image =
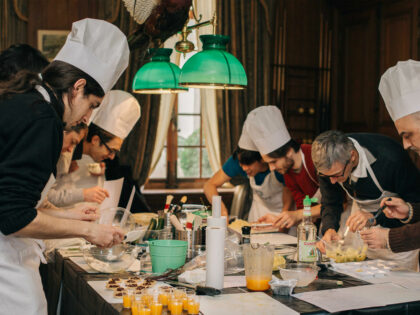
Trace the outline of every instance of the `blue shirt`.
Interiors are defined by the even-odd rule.
[[[231,156],[224,164],[222,167],[223,171],[231,178],[237,176],[247,177],[246,173],[242,168],[239,163],[239,160],[235,159]],[[258,173],[255,177],[254,176],[256,185],[261,185],[264,181],[265,177],[269,174],[270,174],[270,170],[268,168],[266,171]],[[284,179],[282,175],[275,171],[275,175],[277,179],[280,183],[284,184]]]

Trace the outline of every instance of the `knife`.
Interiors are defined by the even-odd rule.
[[[186,283],[179,282],[177,281],[167,280],[166,283],[173,285],[180,286],[188,288],[193,289],[195,290],[197,295],[204,295],[213,296],[221,294],[221,291],[217,289],[210,287],[203,286],[197,285],[193,285]]]

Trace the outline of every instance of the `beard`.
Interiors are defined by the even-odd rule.
[[[413,146],[411,146],[407,149],[414,152],[416,153],[416,154],[420,156],[420,148]]]

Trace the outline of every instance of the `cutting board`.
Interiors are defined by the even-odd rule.
[[[264,244],[268,242],[269,243],[273,245],[280,245],[297,244],[297,238],[294,236],[289,235],[284,233],[269,233],[265,234],[251,234],[251,243],[255,243]]]
[[[252,293],[226,294],[212,297],[206,296],[200,296],[200,311],[205,315],[210,315],[214,314],[221,315],[233,315],[256,314],[272,315],[277,314],[293,315],[299,313],[295,311],[264,293],[260,292],[256,292]]]

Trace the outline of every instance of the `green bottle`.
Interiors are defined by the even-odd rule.
[[[312,202],[317,202],[316,198],[311,198],[307,195],[303,201],[304,208],[303,211],[303,218],[302,222],[298,225],[297,230],[297,236],[298,256],[297,258],[298,262],[311,263],[316,263],[317,259],[316,241],[317,229],[313,223],[311,217],[311,208]]]

